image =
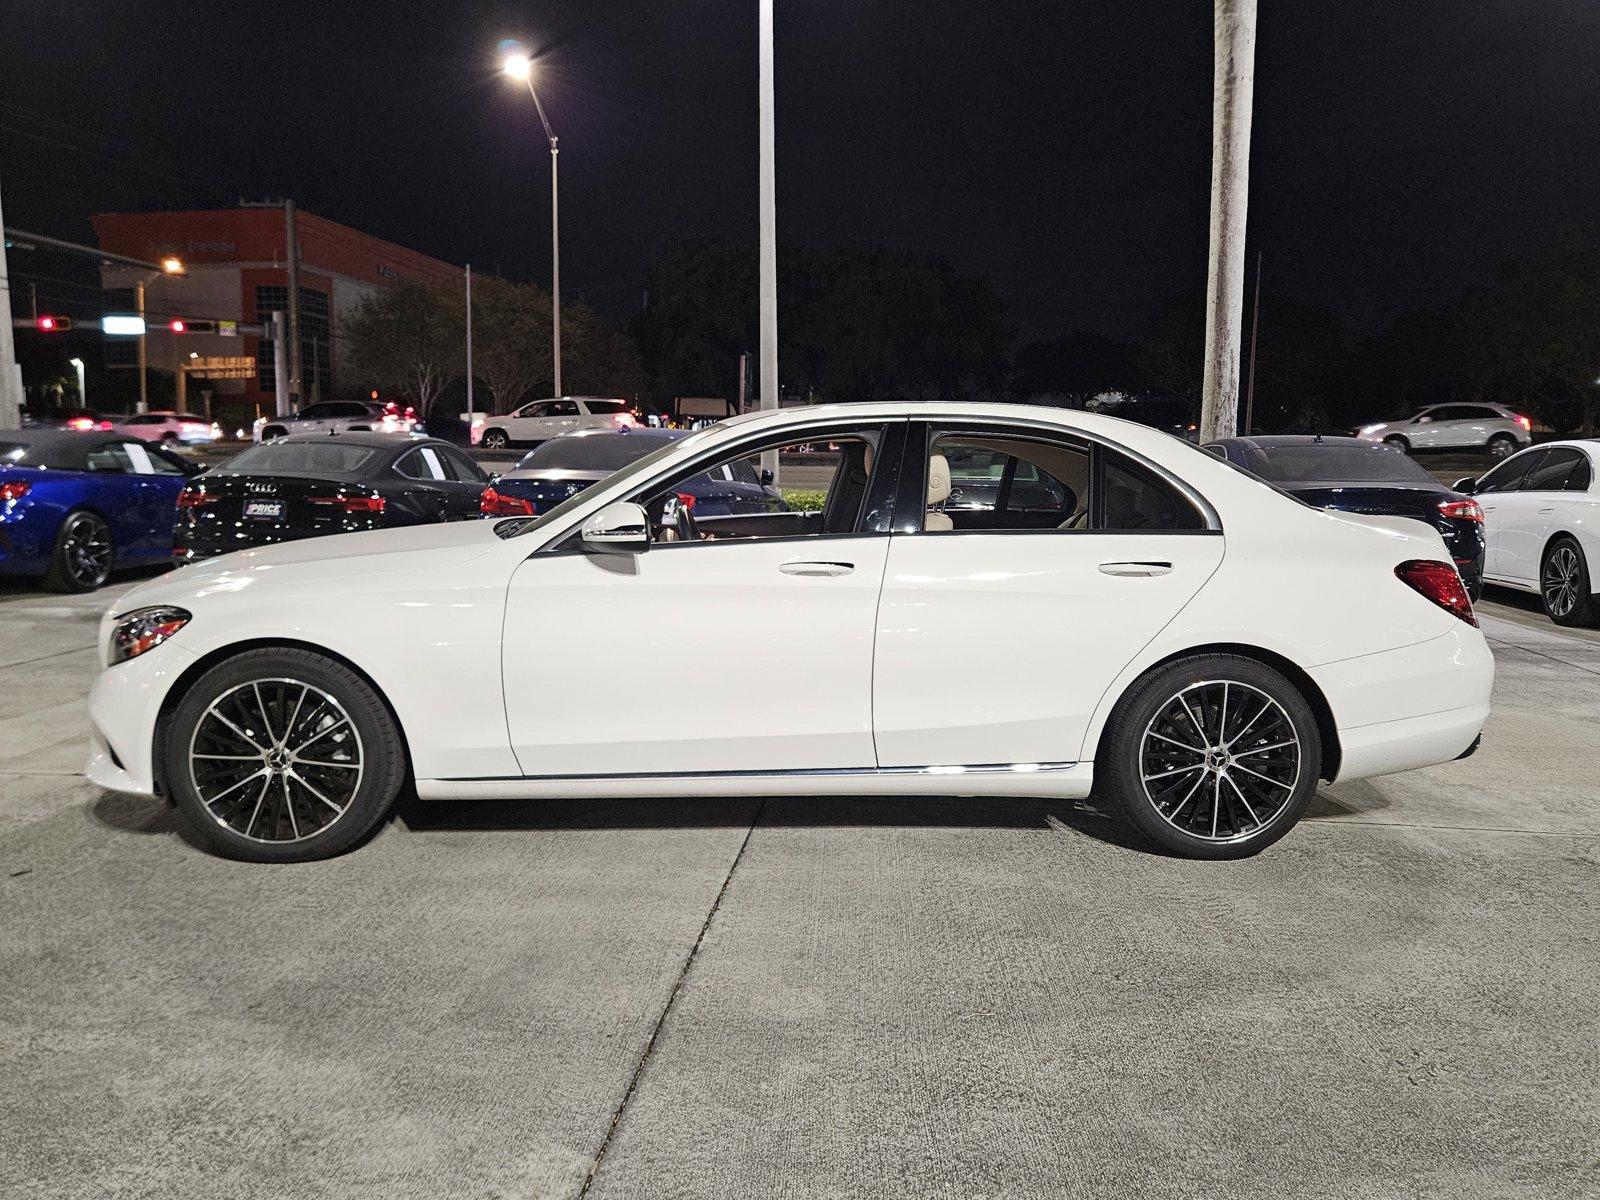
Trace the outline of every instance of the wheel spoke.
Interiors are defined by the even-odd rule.
[[[1291,746],[1297,743],[1291,739],[1266,746],[1239,752],[1235,754],[1235,758],[1239,758],[1261,754]]]
[[[293,764],[297,766],[308,766],[328,769],[347,770],[360,770],[360,763],[344,763],[296,758]]]
[[[1189,744],[1156,732],[1152,731],[1150,736],[1179,747],[1190,752],[1204,756],[1208,752],[1205,748],[1193,746]]]
[[[1223,773],[1220,777],[1227,782],[1244,805],[1252,820],[1258,827],[1262,822],[1256,813],[1243,792],[1227,773]]]
[[[207,715],[214,716],[247,743],[262,753],[266,753],[266,748],[260,745],[253,737],[231,720],[217,710],[214,703],[211,708],[207,710]]]
[[[299,840],[300,835],[293,807],[292,797],[289,787],[289,776],[285,774],[280,777],[282,789],[284,806],[288,814],[294,840]]]
[[[1201,763],[1166,771],[1155,774],[1142,776],[1143,781],[1147,783],[1174,775],[1183,774],[1198,770],[1202,771],[1206,769]]]
[[[1212,744],[1210,737],[1204,726],[1196,716],[1190,707],[1186,697],[1180,695],[1178,699],[1194,728],[1209,749]]]
[[[261,718],[266,737],[269,742],[275,743],[279,741],[273,731],[269,714],[261,694],[259,682],[252,682],[252,689]]]
[[[344,809],[330,800],[312,785],[304,776],[292,771],[285,778],[291,778],[337,814],[343,813]]]
[[[270,787],[270,773],[263,780],[261,789],[258,795],[250,819],[242,832],[248,837],[260,811],[266,795]]]
[[[328,726],[319,730],[296,747],[291,748],[290,753],[297,756],[299,752],[331,733],[349,723],[348,718],[341,716],[339,720]]]
[[[260,770],[256,771],[235,783],[207,801],[202,795],[202,800],[209,806],[213,806],[223,798],[249,782],[264,775],[270,775],[270,770],[264,766]]]
[[[1179,804],[1167,814],[1168,820],[1173,820],[1199,791],[1205,781],[1206,775],[1202,774],[1195,782]]]
[[[1231,746],[1246,735],[1264,715],[1274,707],[1273,703],[1268,699],[1257,713],[1226,745]]]
[[[1293,786],[1271,778],[1251,769],[1235,763],[1233,768],[1244,772],[1269,784],[1292,792]]]

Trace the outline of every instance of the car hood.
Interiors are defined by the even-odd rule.
[[[233,552],[185,566],[127,592],[115,606],[118,612],[160,603],[178,604],[213,593],[241,590],[246,587],[425,567],[431,572],[447,572],[503,544],[494,531],[497,521],[485,520],[437,524],[308,538]]]

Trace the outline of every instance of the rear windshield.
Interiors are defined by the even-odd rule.
[[[305,442],[270,442],[245,450],[218,469],[221,474],[336,475],[358,475],[367,470],[384,451],[376,448],[344,443],[330,437],[327,441]]]
[[[1280,483],[1326,482],[1375,483],[1435,486],[1435,480],[1427,471],[1403,453],[1384,445],[1309,444],[1305,445],[1254,447],[1250,454],[1252,472],[1269,481]]]
[[[587,399],[582,401],[591,414],[607,414],[620,413],[628,410],[628,402],[621,400]]]
[[[523,457],[515,469],[614,471],[670,443],[670,439],[627,433],[603,434],[556,438],[546,442]]]

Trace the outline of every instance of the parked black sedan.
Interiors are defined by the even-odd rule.
[[[182,563],[250,547],[322,535],[475,518],[490,477],[464,453],[442,441],[391,433],[292,434],[247,449],[189,485],[179,494],[173,560]]]
[[[1423,521],[1438,529],[1473,599],[1480,598],[1485,547],[1483,511],[1476,501],[1445,486],[1405,454],[1383,444],[1353,438],[1312,435],[1261,435],[1222,439],[1206,444],[1205,449],[1314,507],[1355,513],[1407,517]]]

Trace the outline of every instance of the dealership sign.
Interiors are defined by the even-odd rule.
[[[208,379],[250,379],[257,375],[255,358],[247,356],[203,356],[189,360],[184,367],[192,377]]]

